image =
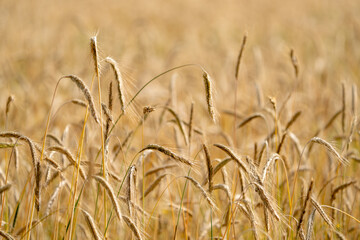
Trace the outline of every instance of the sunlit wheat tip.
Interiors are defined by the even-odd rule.
[[[99,75],[99,65],[98,58],[97,41],[97,36],[94,36],[90,38],[90,45],[91,53],[93,57],[94,65],[96,74]]]

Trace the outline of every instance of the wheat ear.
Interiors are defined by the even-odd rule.
[[[71,153],[71,152],[66,149],[66,148],[59,146],[52,146],[48,148],[47,151],[54,151],[62,154],[66,156],[66,157],[72,165],[73,165],[77,168],[79,167],[80,169],[80,174],[83,179],[87,178],[84,172],[84,171],[81,166],[78,166],[78,165],[75,159]]]
[[[4,232],[5,231],[0,230],[0,237],[1,235],[4,239],[9,240],[15,240],[15,238],[8,233]]]
[[[127,203],[129,211],[130,216],[133,216],[132,206],[131,203],[133,201],[133,197],[135,201],[136,200],[136,196],[132,196],[136,194],[136,170],[137,172],[135,165],[132,165],[129,170],[128,179],[127,178],[128,183],[127,196]]]
[[[114,208],[117,216],[120,221],[122,218],[122,214],[121,214],[119,205],[116,199],[116,197],[112,188],[108,182],[102,177],[96,175],[92,177],[101,184],[105,189],[110,198]]]
[[[314,137],[308,142],[311,143],[317,143],[321,145],[325,146],[328,151],[338,158],[339,161],[343,164],[347,164],[348,162],[348,160],[341,156],[335,149],[331,144],[324,140],[318,137]]]
[[[310,198],[312,189],[313,187],[313,180],[311,180],[307,193],[301,213],[298,223],[297,230],[297,231],[295,232],[300,233],[299,231],[300,231],[302,225],[306,210],[307,204]]]
[[[9,114],[11,104],[14,100],[14,96],[10,95],[7,100],[6,104],[5,113],[6,119],[8,116],[8,112]]]
[[[189,176],[184,176],[186,179],[190,180],[191,183],[198,189],[199,189],[203,196],[207,201],[210,205],[210,206],[215,207],[215,203],[213,201],[210,197],[208,193],[205,190],[205,189],[201,187],[200,183],[196,181],[196,180]]]
[[[273,154],[268,160],[265,165],[263,171],[262,179],[261,179],[263,183],[265,180],[266,176],[268,172],[268,170],[272,164],[273,162],[274,164],[276,160],[280,160],[281,158],[279,154]]]
[[[164,175],[161,175],[155,179],[149,187],[145,190],[144,194],[141,198],[141,200],[146,197],[149,193],[151,193],[154,188],[155,190],[155,188],[160,182],[167,174],[162,174]]]
[[[153,168],[149,170],[145,173],[145,177],[146,177],[155,173],[159,172],[159,171],[168,169],[173,168],[179,166],[175,164],[168,164],[166,165],[161,165],[163,166]]]
[[[192,163],[188,160],[183,157],[176,154],[168,149],[156,144],[149,144],[149,145],[142,149],[139,153],[142,152],[146,150],[156,150],[172,158],[177,161],[181,162],[190,166],[193,166],[193,163]]]
[[[334,226],[332,222],[326,213],[318,202],[312,197],[311,196],[310,200],[312,204],[319,213],[326,223],[327,223],[333,230]]]
[[[215,144],[213,145],[219,148],[229,155],[247,174],[248,172],[248,168],[244,162],[229,148],[221,144]]]
[[[92,116],[97,123],[100,124],[100,122],[95,106],[92,95],[91,95],[90,91],[83,81],[78,77],[74,75],[67,75],[62,77],[59,79],[67,78],[71,80],[79,89],[83,94],[88,103],[90,110]]]
[[[31,139],[25,136],[15,132],[1,132],[0,135],[1,138],[13,138],[24,139],[27,143],[30,149],[33,164],[35,179],[36,186],[35,187],[35,192],[36,200],[35,202],[36,208],[39,212],[40,206],[40,168],[40,164],[38,165],[39,162],[37,156],[36,157],[35,145]]]
[[[313,229],[314,224],[314,220],[316,209],[313,209],[310,215],[308,220],[307,229],[306,240],[310,240],[311,238],[311,236]]]
[[[6,191],[10,189],[12,185],[8,183],[8,184],[5,185],[0,187],[0,194],[1,194]]]
[[[35,206],[38,212],[39,212],[40,208],[41,196],[41,187],[40,185],[42,172],[41,174],[41,166],[40,162],[37,162],[36,167],[36,169],[35,174],[36,172],[35,181],[36,181],[35,188]]]
[[[117,87],[120,104],[122,112],[125,113],[125,97],[124,92],[123,81],[121,73],[119,69],[116,61],[110,57],[105,58],[105,62],[109,63],[114,72],[115,75],[115,79],[117,83]]]
[[[48,202],[47,208],[45,212],[45,215],[49,215],[51,208],[57,197],[60,192],[60,191],[65,184],[65,181],[64,180],[59,183],[59,184],[56,188],[54,192],[51,196]]]
[[[271,201],[263,187],[264,186],[262,186],[256,182],[254,182],[255,185],[258,193],[260,197],[264,204],[264,205],[275,218],[275,219],[279,221],[280,220],[280,216],[279,215],[275,209],[272,205]]]
[[[205,153],[205,157],[206,163],[208,174],[208,190],[211,194],[213,184],[212,180],[213,176],[213,168],[211,163],[210,154],[208,149],[206,145],[204,143],[203,145],[203,149]]]
[[[296,79],[297,77],[298,79],[299,70],[299,66],[298,61],[294,53],[294,51],[295,50],[291,49],[290,54],[291,62],[293,66]]]
[[[142,240],[142,238],[139,230],[136,226],[134,222],[128,217],[124,215],[123,218],[124,221],[131,230],[135,236],[138,240]]]
[[[296,112],[288,122],[286,125],[285,130],[286,131],[293,125],[300,116],[301,115],[301,111],[297,111],[299,112]]]
[[[243,202],[247,210],[247,217],[248,217],[251,224],[253,230],[254,238],[255,240],[259,239],[258,236],[257,232],[257,228],[256,226],[257,224],[255,219],[254,212],[253,212],[251,207],[248,201],[244,199],[242,202]]]
[[[212,80],[207,72],[204,71],[203,74],[204,86],[205,84],[206,100],[209,114],[214,123],[215,122],[217,121],[217,116],[215,106],[214,108],[213,97]]]
[[[334,202],[336,198],[336,194],[341,191],[352,185],[356,183],[356,181],[350,181],[348,182],[343,184],[337,187],[333,190],[331,194],[330,205],[333,206],[333,202]],[[336,210],[332,209],[331,216],[334,217],[335,211]]]
[[[257,118],[259,118],[263,119],[265,123],[267,122],[265,116],[263,114],[259,113],[254,113],[256,114],[253,114],[248,117],[241,122],[237,127],[237,128],[241,128],[242,127],[251,121]]]
[[[100,236],[96,227],[96,225],[93,219],[89,213],[84,210],[82,210],[82,211],[84,215],[88,226],[94,239],[97,240],[101,240],[102,238]]]

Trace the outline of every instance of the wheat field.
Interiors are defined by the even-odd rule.
[[[360,239],[360,177],[360,131],[358,93],[360,74],[360,1],[302,0],[287,1],[183,0],[88,1],[2,0],[0,4],[0,201],[0,236],[4,239],[268,239]]]

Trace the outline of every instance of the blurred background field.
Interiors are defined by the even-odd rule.
[[[214,81],[214,101],[220,117],[215,125],[208,116],[201,68],[187,67],[168,73],[155,81],[139,95],[112,133],[122,141],[143,119],[143,106],[156,107],[140,130],[135,132],[127,152],[114,159],[108,167],[122,178],[133,157],[148,144],[155,143],[166,146],[190,159],[194,159],[204,142],[210,147],[212,160],[226,156],[211,144],[218,143],[229,145],[241,156],[254,155],[254,143],[260,149],[269,131],[273,131],[278,120],[281,129],[298,110],[301,115],[291,130],[303,146],[316,135],[330,142],[342,156],[348,157],[350,164],[339,171],[336,164],[328,166],[328,155],[318,147],[313,147],[319,153],[307,156],[312,172],[302,176],[304,186],[314,179],[316,194],[329,179],[339,177],[320,199],[323,204],[329,204],[329,195],[334,188],[350,180],[358,181],[359,129],[356,120],[358,110],[356,90],[360,82],[360,1],[347,0],[339,1],[329,0],[255,1],[213,0],[207,1],[181,0],[88,1],[0,0],[0,126],[3,131],[16,131],[29,137],[41,146],[54,89],[59,78],[69,74],[78,75],[89,87],[94,73],[94,67],[89,45],[89,38],[97,34],[101,72],[102,101],[107,103],[108,85],[113,79],[113,71],[103,60],[109,55],[117,61],[123,77],[127,101],[149,80],[168,69],[185,64],[198,64],[206,70]],[[8,226],[32,167],[27,147],[21,146],[20,169],[9,171],[9,181],[13,184],[6,199],[4,219],[10,221],[1,228],[14,235],[19,228],[28,224],[31,189],[24,191],[30,195],[21,200],[24,204],[16,226]],[[51,121],[49,132],[59,136],[71,125],[64,145],[76,155],[85,109],[68,103]],[[194,212],[190,218],[183,215],[177,239],[199,239],[209,220],[206,206],[199,207],[200,193],[193,187],[184,204]],[[144,239],[169,239],[173,237],[177,208],[167,206],[166,200],[153,214],[160,219],[154,220],[149,228],[139,223]],[[194,135],[190,151],[181,138],[181,133],[172,122],[172,115],[167,113],[164,124],[159,123],[166,101],[182,119],[188,122],[191,102],[195,103],[194,125],[204,135]],[[47,219],[32,232],[34,239],[47,239],[64,236],[67,215],[63,213]],[[89,162],[95,159],[94,149],[101,148],[98,124],[89,119],[84,159]],[[239,227],[239,235],[218,226],[213,234],[229,239],[254,239],[249,222],[239,214],[237,219],[246,223],[242,228],[235,224],[231,228]],[[69,100],[83,97],[70,81],[63,81],[56,96],[53,111]],[[352,239],[359,238],[359,224],[336,215],[333,220],[337,230]],[[360,218],[359,187],[353,187],[342,195],[354,205],[348,210],[342,201],[336,205],[356,218]],[[150,182],[144,181],[144,172],[161,164],[157,156],[151,155],[145,164],[137,166],[139,195],[143,185],[149,186]],[[287,159],[289,172],[297,166],[299,158],[295,153],[293,142],[286,138],[281,156]],[[113,221],[106,236],[110,239],[136,238],[128,229],[120,233],[116,227],[119,222]],[[234,126],[256,111],[266,115],[266,125],[258,119],[235,132]],[[201,183],[206,176],[204,156],[201,152],[192,176]],[[180,205],[181,191],[186,179],[180,179],[168,195],[175,205]],[[166,184],[162,183],[161,188],[143,204],[141,200],[136,201],[150,213]],[[279,189],[281,202],[277,202],[281,213],[286,217],[289,213],[286,188]],[[245,33],[247,38],[237,84],[234,75],[240,47]],[[336,238],[335,231],[328,235],[326,225],[319,223],[314,233],[317,239]],[[295,238],[282,222],[282,232],[273,231],[267,232],[271,239]],[[267,97],[274,97],[279,108],[285,103],[284,112],[274,120],[269,113],[273,107]],[[75,230],[78,239],[92,236],[82,217],[78,217],[81,226]],[[227,209],[218,193],[213,196],[220,209],[213,218],[222,220]],[[277,181],[286,177],[276,169],[269,192],[276,198]],[[239,194],[239,186],[232,183],[239,178],[228,166],[231,193]],[[10,149],[0,151],[2,172],[6,172]],[[284,131],[280,131],[270,142],[270,155],[275,152]],[[169,170],[168,183],[174,176],[187,175],[187,168],[179,165],[179,170]],[[43,190],[44,209],[58,183]],[[257,216],[260,240],[266,237],[262,216],[259,210]],[[299,64],[299,76],[295,76],[290,56],[292,49]],[[89,211],[95,207],[95,200],[83,198],[81,207]],[[322,128],[338,110],[344,110],[326,131]],[[11,94],[14,98],[6,120],[5,115],[6,101]],[[101,210],[96,221],[101,233],[105,227]],[[69,191],[63,190],[58,208],[69,199]],[[115,96],[114,119],[122,112]],[[87,196],[96,196],[97,185],[93,182]],[[99,100],[96,83],[92,91],[96,104]],[[110,158],[114,157],[115,141],[110,144]],[[58,235],[50,226],[60,221]],[[64,176],[73,187],[71,171]],[[34,219],[40,219],[45,213],[34,213]],[[117,188],[120,183],[112,179],[111,185]],[[192,206],[191,196],[197,197]],[[234,119],[234,105],[238,116]],[[346,146],[349,138],[354,141]],[[297,197],[305,197],[299,191]],[[237,85],[237,99],[234,92]],[[222,182],[219,176],[215,181]],[[321,133],[315,134],[321,128]]]

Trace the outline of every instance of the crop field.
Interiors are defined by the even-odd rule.
[[[0,8],[0,239],[173,239],[199,240],[208,239],[360,239],[360,111],[359,96],[360,72],[360,1],[350,0],[239,1],[231,0],[173,0],[95,1],[1,0]]]

